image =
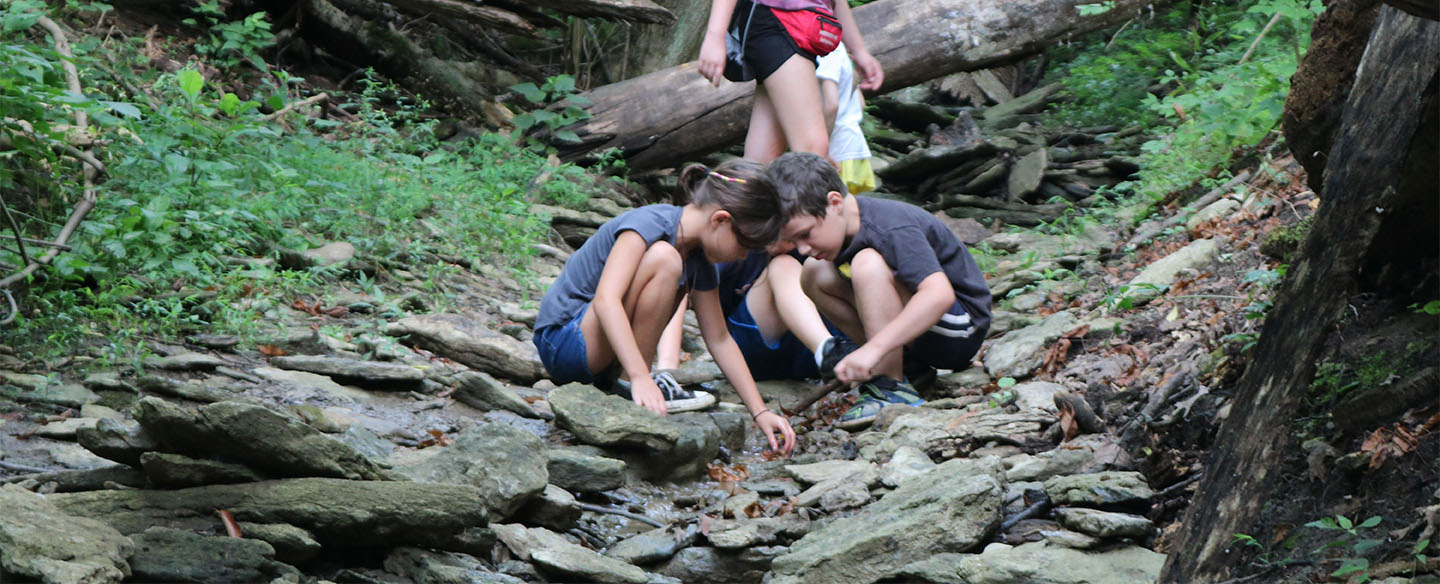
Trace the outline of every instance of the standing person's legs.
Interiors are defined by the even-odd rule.
[[[793,53],[780,67],[758,84],[744,151],[745,158],[761,162],[769,162],[784,153],[787,147],[792,151],[812,152],[828,158],[829,138],[822,113],[819,89],[815,76],[815,66],[809,59]]]
[[[622,300],[635,340],[646,363],[653,362],[659,339],[666,325],[675,314],[675,308],[680,297],[678,289],[683,272],[683,260],[677,250],[667,242],[657,241],[647,249]],[[581,329],[586,341],[588,366],[593,375],[602,372],[615,361],[615,352],[594,311],[590,309],[581,320]]]

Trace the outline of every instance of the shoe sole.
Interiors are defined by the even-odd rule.
[[[716,398],[711,394],[707,392],[697,390],[693,392],[694,397],[683,399],[666,401],[667,412],[672,413],[687,412],[705,409],[711,406],[716,402]]]

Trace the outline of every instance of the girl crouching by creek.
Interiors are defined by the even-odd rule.
[[[713,405],[715,398],[706,392],[685,390],[668,374],[651,374],[658,340],[682,298],[688,293],[707,348],[773,449],[789,453],[795,446],[796,435],[785,417],[766,408],[740,350],[729,334],[718,298],[714,263],[742,260],[752,249],[762,249],[776,241],[785,222],[778,197],[761,164],[736,158],[711,169],[695,164],[683,170],[679,183],[688,203],[683,206],[655,204],[628,211],[603,225],[571,257],[542,300],[533,338],[547,371],[555,383],[591,383],[603,391],[625,397],[659,414],[700,409]]]

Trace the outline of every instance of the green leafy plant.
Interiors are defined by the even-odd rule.
[[[264,12],[255,12],[238,21],[228,21],[219,0],[208,0],[192,8],[195,17],[183,19],[182,22],[190,26],[202,26],[208,30],[208,36],[195,45],[196,52],[209,58],[217,67],[228,68],[247,61],[263,68],[263,60],[259,53],[275,43],[275,39]]]
[[[574,78],[568,75],[559,75],[548,78],[546,82],[539,86],[528,82],[515,85],[510,87],[537,109],[515,116],[512,120],[517,132],[524,133],[528,132],[533,128],[544,128],[550,136],[557,141],[569,143],[580,143],[580,139],[574,131],[563,128],[577,122],[590,118],[591,114],[583,108],[592,104],[590,100],[577,94]]]
[[[1341,549],[1346,554],[1341,560],[1340,566],[1331,573],[1331,577],[1347,577],[1353,582],[1366,582],[1370,581],[1369,568],[1369,560],[1362,555],[1381,544],[1384,540],[1364,537],[1359,530],[1375,528],[1383,521],[1380,516],[1372,516],[1358,524],[1343,515],[1337,515],[1310,522],[1304,526],[1330,531],[1338,531],[1337,537],[1326,543],[1314,553],[1319,553],[1331,549]]]
[[[1440,315],[1440,300],[1433,300],[1423,304],[1417,303],[1411,304],[1409,307],[1412,311],[1418,314],[1423,314],[1433,316]]]

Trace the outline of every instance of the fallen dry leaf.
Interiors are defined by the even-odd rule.
[[[1063,441],[1067,442],[1079,434],[1079,427],[1078,423],[1075,419],[1073,408],[1067,403],[1061,403],[1059,410],[1059,422],[1063,431],[1064,437]]]
[[[223,509],[217,509],[216,511],[224,526],[228,537],[237,538],[242,538],[243,535],[234,516],[230,511]]]
[[[286,351],[274,345],[266,344],[257,345],[258,350],[264,355],[269,357],[282,356],[287,355]]]

